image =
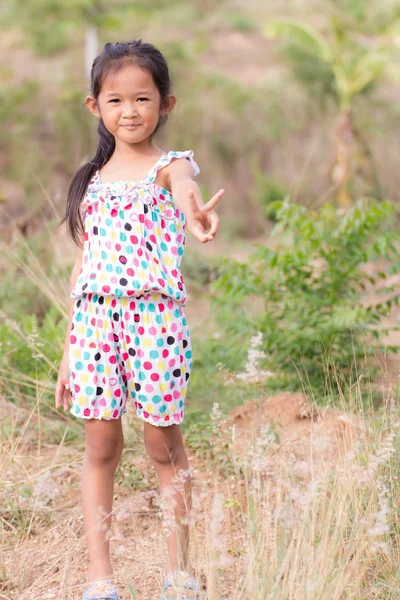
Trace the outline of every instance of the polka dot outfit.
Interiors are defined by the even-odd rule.
[[[183,309],[186,304],[186,292],[180,268],[185,240],[185,216],[174,203],[170,192],[154,183],[158,170],[171,162],[175,158],[186,158],[191,161],[196,175],[200,171],[193,158],[193,150],[183,152],[170,152],[163,155],[145,177],[139,182],[116,181],[102,184],[97,170],[91,181],[81,206],[81,213],[85,227],[84,245],[81,270],[70,296],[76,299],[72,319],[69,350],[69,373],[72,403],[70,412],[78,417],[110,420],[118,418],[126,411],[126,400],[132,397],[138,418],[157,426],[166,426],[183,423],[186,393],[192,365],[192,351],[190,335]]]
[[[101,183],[98,169],[89,184],[87,193],[81,205],[81,213],[85,224],[84,253],[81,272],[71,293],[71,298],[78,298],[84,293],[93,292],[109,296],[133,296],[150,290],[164,293],[174,298],[182,305],[186,306],[186,292],[180,266],[185,244],[185,216],[174,203],[170,192],[154,183],[159,170],[168,164],[175,158],[187,158],[192,163],[195,175],[199,173],[199,168],[193,158],[193,150],[182,152],[170,152],[163,155],[144,178],[138,182],[117,181]]]
[[[118,418],[126,411],[126,402],[129,397],[134,401],[137,416],[155,425],[180,424],[183,420],[186,391],[192,365],[192,356],[190,335],[181,305],[164,294],[147,294],[133,298],[104,296],[90,293],[77,301],[72,323],[70,339],[70,380],[73,397],[73,405],[70,410],[74,415],[85,418],[110,419]]]

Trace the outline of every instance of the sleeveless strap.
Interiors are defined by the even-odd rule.
[[[170,163],[173,159],[178,158],[187,158],[193,166],[195,176],[200,173],[199,166],[193,158],[194,154],[193,150],[188,150],[186,151],[171,151],[160,157],[160,158],[153,167],[148,174],[147,180],[152,183],[155,181],[158,171]]]

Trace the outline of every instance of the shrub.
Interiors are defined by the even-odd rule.
[[[322,392],[337,393],[341,381],[348,381],[354,367],[359,366],[365,355],[374,357],[383,328],[382,323],[394,304],[398,305],[399,295],[387,281],[388,275],[397,272],[399,267],[399,254],[394,244],[395,231],[390,226],[394,219],[395,207],[389,202],[379,203],[371,199],[364,199],[356,202],[346,214],[339,211],[331,204],[324,204],[318,211],[286,201],[276,203],[276,224],[272,232],[275,248],[256,243],[256,249],[244,263],[225,258],[220,266],[220,275],[211,285],[219,293],[213,302],[232,306],[232,318],[227,326],[225,314],[224,322],[232,336],[232,343],[255,332],[263,332],[262,350],[265,354],[264,366],[276,375],[267,382],[267,386],[294,389],[300,388],[299,371],[309,390],[318,394]],[[371,276],[371,266],[383,260],[390,265]],[[251,306],[260,307],[251,314]],[[327,391],[327,380],[332,387]]]

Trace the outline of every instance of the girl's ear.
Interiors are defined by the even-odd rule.
[[[101,119],[101,114],[98,108],[97,102],[96,102],[95,98],[91,96],[87,96],[85,100],[85,103],[90,112],[99,119]]]
[[[167,97],[164,108],[160,111],[161,116],[165,115],[173,109],[176,104],[176,96],[172,94],[171,94]]]

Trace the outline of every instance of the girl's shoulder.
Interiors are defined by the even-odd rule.
[[[145,177],[139,182],[127,182],[123,181],[107,182],[102,182],[100,176],[99,169],[96,169],[91,177],[87,187],[86,193],[82,199],[80,208],[82,216],[88,205],[98,200],[101,196],[103,192],[117,193],[127,189],[128,186],[133,183],[143,185],[153,184],[155,182],[158,172],[169,165],[176,159],[185,159],[189,160],[193,167],[194,175],[200,174],[200,169],[197,163],[194,159],[194,151],[191,149],[183,151],[173,150],[164,152],[149,171]]]
[[[149,180],[153,182],[159,170],[167,166],[176,159],[182,159],[184,158],[190,161],[194,171],[194,175],[200,174],[200,169],[197,163],[194,159],[194,151],[191,149],[182,151],[171,150],[163,154],[158,160],[149,174]]]

